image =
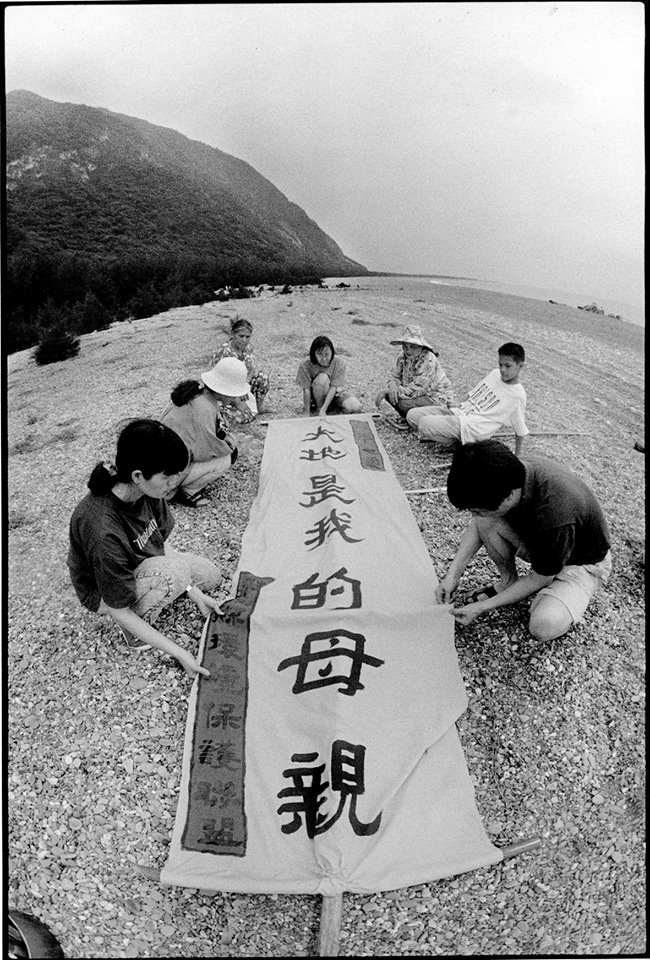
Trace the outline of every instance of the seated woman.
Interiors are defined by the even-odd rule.
[[[416,325],[410,325],[405,328],[402,339],[390,341],[391,345],[402,345],[402,352],[397,359],[395,373],[389,380],[386,388],[379,392],[375,400],[378,409],[384,399],[397,411],[399,417],[391,417],[389,421],[394,426],[407,432],[409,428],[406,418],[408,411],[413,408],[436,405],[449,405],[453,400],[453,388],[434,350],[422,336],[421,328]]]
[[[175,658],[190,676],[209,673],[191,654],[155,628],[153,624],[163,608],[186,591],[205,617],[212,611],[221,613],[218,603],[204,592],[216,588],[222,579],[219,566],[202,556],[174,551],[167,542],[174,525],[174,517],[165,499],[187,467],[190,454],[180,437],[158,421],[142,419],[127,424],[118,437],[115,464],[97,463],[88,482],[90,492],[79,502],[70,520],[68,563],[72,583],[81,604],[94,613],[111,616],[128,647],[136,651],[153,647]]]
[[[227,423],[223,415],[222,401],[241,395],[242,388],[247,388],[246,371],[244,363],[231,357],[219,361],[213,369],[202,374],[202,383],[193,380],[183,381],[171,392],[172,405],[165,411],[161,419],[164,424],[176,432],[184,441],[191,454],[191,461],[174,493],[169,498],[172,502],[189,507],[206,506],[209,501],[200,495],[202,490],[227,471],[236,460],[238,454],[236,442],[228,431]]]
[[[248,406],[243,402],[235,405],[245,421],[253,418],[255,410],[250,408],[255,407],[257,412],[263,412],[264,400],[268,392],[270,383],[268,374],[258,369],[256,360],[251,345],[253,329],[252,323],[245,319],[236,317],[231,322],[231,338],[213,351],[212,362],[213,366],[221,359],[227,357],[234,357],[244,362],[246,367],[250,393],[254,399],[255,403]]]
[[[353,414],[361,412],[362,406],[359,400],[344,389],[345,373],[345,363],[335,355],[335,350],[331,340],[326,335],[314,338],[309,351],[309,357],[300,364],[295,382],[303,388],[303,415],[316,414],[320,416],[335,413]]]

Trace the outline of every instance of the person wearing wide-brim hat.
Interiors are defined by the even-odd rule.
[[[389,416],[388,420],[399,429],[409,430],[406,416],[409,410],[415,407],[449,405],[453,400],[453,389],[451,383],[438,359],[438,355],[432,346],[426,341],[419,326],[414,324],[408,324],[399,339],[390,341],[391,345],[402,345],[402,352],[396,362],[395,372],[388,382],[386,387],[379,392],[375,400],[377,408],[385,401],[396,411],[399,416]]]
[[[210,502],[201,493],[207,486],[226,472],[237,459],[238,451],[235,439],[228,431],[228,424],[223,414],[222,401],[226,398],[239,398],[247,391],[248,385],[246,367],[243,362],[235,358],[228,357],[218,361],[214,367],[201,375],[202,384],[194,379],[180,382],[171,393],[172,405],[166,410],[161,419],[164,424],[174,430],[183,439],[191,454],[191,462],[178,487],[168,498],[174,503],[190,507],[204,506]]]

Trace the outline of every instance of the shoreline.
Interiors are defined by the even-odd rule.
[[[645,304],[621,301],[614,298],[597,295],[580,294],[572,291],[561,290],[553,285],[547,285],[540,287],[513,284],[505,281],[437,274],[419,274],[370,271],[367,276],[375,278],[408,279],[427,281],[432,284],[478,290],[550,303],[554,305],[580,309],[593,303],[604,310],[604,315],[592,314],[596,316],[602,316],[645,328]],[[580,312],[591,313],[583,308]],[[334,276],[335,280],[346,279]]]

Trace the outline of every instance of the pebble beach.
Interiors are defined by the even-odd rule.
[[[208,369],[213,349],[226,339],[235,314],[253,322],[255,355],[272,377],[267,411],[249,425],[235,426],[241,454],[233,469],[208,490],[209,507],[177,510],[173,545],[212,556],[224,569],[220,599],[229,597],[250,508],[256,494],[267,419],[298,416],[302,404],[295,371],[316,334],[328,334],[346,363],[349,386],[369,412],[398,355],[394,341],[407,323],[417,323],[435,348],[460,400],[497,362],[497,346],[512,339],[524,345],[528,428],[524,456],[550,456],[575,470],[597,493],[611,528],[614,569],[610,580],[569,635],[543,646],[528,636],[526,601],[456,629],[455,645],[470,705],[457,724],[480,813],[493,844],[506,845],[536,835],[543,846],[499,865],[416,887],[343,898],[340,956],[631,956],[645,952],[645,455],[633,447],[644,435],[644,327],[559,304],[407,277],[327,278],[326,289],[265,290],[257,298],[183,307],[83,336],[78,357],[38,368],[27,350],[7,357],[6,385],[8,793],[6,846],[10,906],[32,913],[50,926],[68,957],[293,957],[317,955],[320,898],[285,895],[259,896],[160,886],[155,879],[166,858],[176,808],[190,678],[154,650],[133,655],[121,646],[114,626],[80,608],[65,567],[68,521],[96,461],[113,456],[116,434],[129,417],[162,415],[173,386]],[[467,521],[438,489],[408,498],[437,575],[442,578]],[[446,454],[378,420],[377,430],[406,491],[444,486]],[[185,598],[166,610],[159,627],[195,652],[203,624],[195,607]],[[492,576],[487,559],[479,555],[468,568],[464,585],[480,585]]]

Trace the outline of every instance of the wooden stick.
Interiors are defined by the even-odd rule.
[[[589,432],[556,431],[555,431],[531,431],[525,436],[552,436],[550,437],[559,436],[593,436],[593,434]],[[493,435],[496,440],[502,437],[512,437],[517,436],[513,433],[501,433]]]
[[[502,853],[503,859],[505,860],[515,856],[541,847],[542,845],[542,841],[540,837],[533,837],[510,845],[504,846],[500,848]]]
[[[338,957],[343,895],[339,894],[335,896],[322,896],[321,913],[318,948],[318,956],[325,957]]]
[[[381,417],[381,415],[382,414],[373,412],[369,415],[374,419],[376,419]],[[266,420],[262,420],[257,422],[262,426],[268,426],[270,421]],[[315,418],[311,418],[309,419],[313,419]]]
[[[589,432],[557,431],[531,431],[525,436],[534,437],[556,437],[565,436],[569,437],[578,436],[593,436],[593,433]],[[496,440],[504,437],[511,438],[517,436],[513,433],[499,433],[494,436]],[[451,466],[450,464],[441,464],[437,465],[433,465],[430,469],[440,469]],[[270,421],[266,420],[258,421],[261,426],[268,426]],[[379,418],[381,414],[371,413],[373,419]]]
[[[406,495],[417,494],[433,493],[446,492],[447,489],[446,486],[441,486],[439,487],[423,488],[404,491]]]

